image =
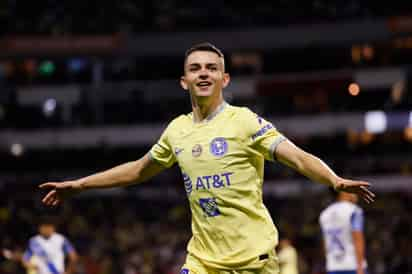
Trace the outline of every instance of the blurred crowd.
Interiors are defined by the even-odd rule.
[[[70,200],[58,209],[45,209],[39,203],[39,194],[29,192],[12,197],[9,192],[2,190],[2,196],[7,198],[2,200],[0,208],[0,243],[3,247],[23,250],[29,237],[36,232],[36,222],[40,214],[52,213],[59,217],[59,232],[66,234],[73,243],[81,256],[76,274],[108,274],[112,273],[137,274],[178,274],[186,254],[186,244],[190,237],[190,215],[183,192],[177,201],[171,202],[166,199],[146,200],[129,195],[119,196],[98,196],[80,197]],[[365,231],[367,244],[367,256],[370,274],[402,274],[412,273],[412,238],[410,231],[412,220],[409,213],[412,209],[409,201],[412,193],[380,193],[376,202],[370,205],[361,204],[365,211],[366,221]],[[321,237],[318,222],[318,214],[332,199],[327,192],[318,194],[286,198],[266,197],[266,204],[280,232],[280,236],[289,238],[298,251],[299,259],[299,274],[324,274],[324,261],[321,249]],[[0,264],[0,273],[9,274],[23,273],[23,269],[15,263],[1,259]]]
[[[344,19],[375,18],[381,16],[388,16],[401,13],[406,13],[407,3],[394,2],[390,6],[377,4],[373,1],[361,1],[357,0],[339,1],[314,0],[303,3],[299,1],[257,1],[251,9],[250,4],[241,4],[235,1],[212,1],[202,2],[174,0],[140,1],[123,0],[119,1],[90,1],[86,2],[76,1],[61,1],[51,0],[30,3],[14,0],[5,0],[0,5],[0,18],[4,32],[8,34],[41,34],[64,35],[75,33],[79,34],[107,33],[123,31],[132,32],[161,31],[187,30],[223,27],[227,28],[274,24],[289,24],[307,22],[332,22]]]

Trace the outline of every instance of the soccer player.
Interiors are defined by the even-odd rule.
[[[75,266],[77,261],[77,254],[71,243],[67,239],[66,237],[56,232],[56,226],[53,219],[50,217],[42,217],[38,227],[38,235],[36,235],[29,240],[28,246],[21,259],[22,264],[28,271],[28,273],[37,274],[69,274],[74,273]],[[65,260],[67,256],[68,262],[67,267],[65,267]]]
[[[298,254],[295,247],[292,244],[291,240],[287,238],[281,238],[279,242],[278,251],[278,255],[280,270],[280,274],[298,274]]]
[[[319,219],[323,236],[324,247],[326,258],[326,269],[328,274],[366,274],[365,243],[363,232],[363,226],[364,222],[363,211],[360,207],[356,205],[358,198],[355,194],[340,192],[336,194],[338,199],[321,212]]]
[[[280,133],[272,124],[245,107],[231,106],[223,100],[223,89],[230,83],[230,76],[225,70],[224,56],[219,49],[208,43],[201,43],[186,51],[184,62],[184,73],[180,80],[182,88],[187,91],[191,99],[192,113],[176,117],[167,127],[158,141],[145,156],[138,160],[125,163],[114,168],[72,181],[43,183],[39,187],[50,190],[41,201],[47,205],[54,206],[60,203],[64,198],[87,189],[125,186],[142,182],[177,163],[180,167],[192,214],[192,237],[187,247],[188,253],[185,263],[181,270],[181,274],[227,273],[232,270],[238,273],[278,273],[277,259],[274,250],[278,240],[277,230],[262,200],[262,192],[264,160],[278,161],[291,167],[315,181],[331,186],[338,190],[359,193],[366,201],[372,201],[374,194],[369,191],[367,182],[347,180],[338,176],[320,159],[300,149]]]

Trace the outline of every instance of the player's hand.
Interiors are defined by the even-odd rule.
[[[18,251],[15,251],[5,248],[4,247],[1,251],[2,254],[6,259],[14,261],[20,261],[22,258],[22,253]]]
[[[363,268],[364,267],[358,267],[357,270],[356,274],[365,274],[365,272]]]
[[[42,189],[49,189],[50,191],[43,197],[42,201],[45,205],[54,207],[61,203],[63,200],[68,198],[81,191],[81,187],[79,182],[77,181],[67,181],[63,182],[50,182],[44,183],[39,186]]]
[[[335,184],[333,188],[337,191],[342,191],[356,194],[366,202],[369,203],[373,202],[376,195],[367,188],[370,186],[370,183],[363,181],[357,181],[340,178],[339,178]]]

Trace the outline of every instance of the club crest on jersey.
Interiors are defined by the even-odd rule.
[[[192,151],[192,156],[195,157],[199,157],[201,155],[202,151],[202,146],[199,144],[195,144],[197,145],[193,146]]]
[[[180,274],[189,274],[189,269],[185,268],[182,268],[180,272]]]
[[[226,154],[228,149],[228,145],[226,140],[222,137],[218,137],[214,139],[213,139],[211,143],[210,144],[210,151],[214,156],[219,157],[220,157]]]

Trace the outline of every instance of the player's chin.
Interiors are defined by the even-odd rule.
[[[197,97],[209,97],[213,95],[213,90],[211,89],[209,90],[196,90],[195,93]]]

